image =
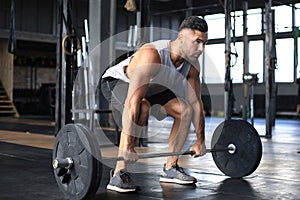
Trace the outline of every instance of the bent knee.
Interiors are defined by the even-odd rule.
[[[181,102],[181,103],[174,107],[172,114],[172,116],[176,119],[186,120],[190,120],[192,118],[193,110],[191,105],[187,103],[183,102]]]
[[[148,118],[151,105],[150,104],[146,99],[144,99],[141,101],[140,114],[141,118]]]
[[[191,105],[186,103],[185,102],[182,106],[181,113],[181,117],[184,119],[190,119],[192,118],[193,110]]]

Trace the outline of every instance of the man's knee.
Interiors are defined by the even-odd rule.
[[[176,106],[174,106],[174,113],[173,117],[176,119],[185,120],[190,120],[192,117],[193,111],[191,105],[185,102],[181,102]]]
[[[147,100],[143,99],[141,102],[140,112],[140,116],[141,120],[139,121],[143,121],[141,122],[146,123],[147,119],[148,120],[150,108],[151,106],[149,102]]]
[[[187,103],[183,103],[181,111],[181,118],[184,119],[190,120],[192,118],[193,110],[191,105]]]

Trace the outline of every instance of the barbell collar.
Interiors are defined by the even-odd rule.
[[[54,169],[61,168],[70,169],[73,165],[74,162],[72,158],[68,157],[66,158],[58,158],[54,159],[52,164]]]

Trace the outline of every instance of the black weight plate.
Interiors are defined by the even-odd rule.
[[[262,145],[259,134],[253,126],[246,121],[242,120],[226,120],[219,124],[216,128],[212,137],[211,144],[211,149],[222,149],[226,148],[231,144],[235,145],[236,149],[232,155],[229,151],[220,151],[212,152],[213,159],[216,165],[219,169],[224,174],[233,178],[240,178],[252,174],[257,168],[261,160],[262,154]]]
[[[88,128],[81,124],[67,124],[59,131],[55,139],[53,153],[53,159],[70,157],[73,161],[73,165],[70,169],[68,174],[61,176],[57,175],[60,169],[54,169],[54,175],[57,183],[60,189],[63,193],[68,199],[86,199],[90,198],[94,196],[100,184],[101,179],[101,175],[102,165],[99,161],[101,155],[98,147],[94,142],[93,135]]]

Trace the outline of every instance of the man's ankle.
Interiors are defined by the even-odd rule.
[[[123,172],[127,170],[125,169],[121,169],[115,168],[113,171],[113,176],[120,172],[120,171],[124,171]]]
[[[173,166],[177,166],[177,162],[173,163],[170,164],[166,163],[165,168],[167,170],[171,169]]]

